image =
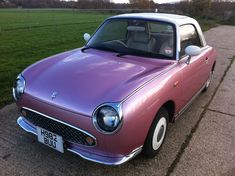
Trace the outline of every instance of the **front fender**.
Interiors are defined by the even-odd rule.
[[[144,144],[147,135],[150,127],[158,111],[164,104],[170,100],[174,102],[176,112],[182,107],[183,103],[179,98],[182,92],[181,86],[181,82],[182,78],[180,70],[177,63],[176,63],[175,67],[166,73],[158,77],[146,85],[123,102],[123,124],[122,128],[120,132],[125,137],[125,141],[129,145],[134,145],[130,148],[134,148]]]

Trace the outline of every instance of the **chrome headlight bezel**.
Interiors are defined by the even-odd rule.
[[[101,105],[96,108],[92,116],[93,122],[93,124],[98,131],[104,134],[113,134],[119,131],[122,125],[123,120],[121,119],[123,119],[122,108],[120,103],[105,103]],[[117,125],[112,129],[114,130],[106,130],[104,127],[103,128],[99,122],[99,117],[98,113],[104,108],[109,108],[107,109],[111,110],[113,109],[118,116],[118,120]],[[117,120],[116,118],[115,120]],[[109,128],[111,128],[110,126]]]
[[[16,101],[20,100],[22,96],[24,93],[25,88],[26,84],[26,82],[23,76],[21,75],[23,74],[19,74],[16,79],[15,83],[14,83],[12,91],[13,91],[13,97],[15,101]],[[20,86],[18,85],[21,84]]]

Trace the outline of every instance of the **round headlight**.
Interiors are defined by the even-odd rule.
[[[121,115],[119,111],[116,107],[114,107],[107,105],[105,105],[97,109],[94,115],[93,119],[95,127],[100,131],[104,133],[112,133],[116,131],[119,127],[121,123]]]
[[[17,78],[13,87],[13,96],[16,101],[20,99],[22,96],[24,92],[25,86],[25,80],[22,75],[19,75]]]

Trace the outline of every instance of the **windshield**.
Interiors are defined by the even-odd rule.
[[[143,20],[129,19],[112,19],[106,21],[97,31],[92,38],[88,41],[87,47],[103,50],[106,50],[116,52],[122,55],[128,54],[133,55],[137,55],[147,57],[154,57],[166,59],[173,59],[175,51],[175,31],[173,25],[168,23],[162,22],[156,22]]]

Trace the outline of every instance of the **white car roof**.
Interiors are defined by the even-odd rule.
[[[194,24],[198,22],[192,18],[186,16],[173,14],[159,13],[131,13],[129,14],[123,14],[111,17],[112,18],[136,18],[141,19],[154,20],[163,21],[175,24],[176,26],[180,26],[181,25],[190,23]]]

